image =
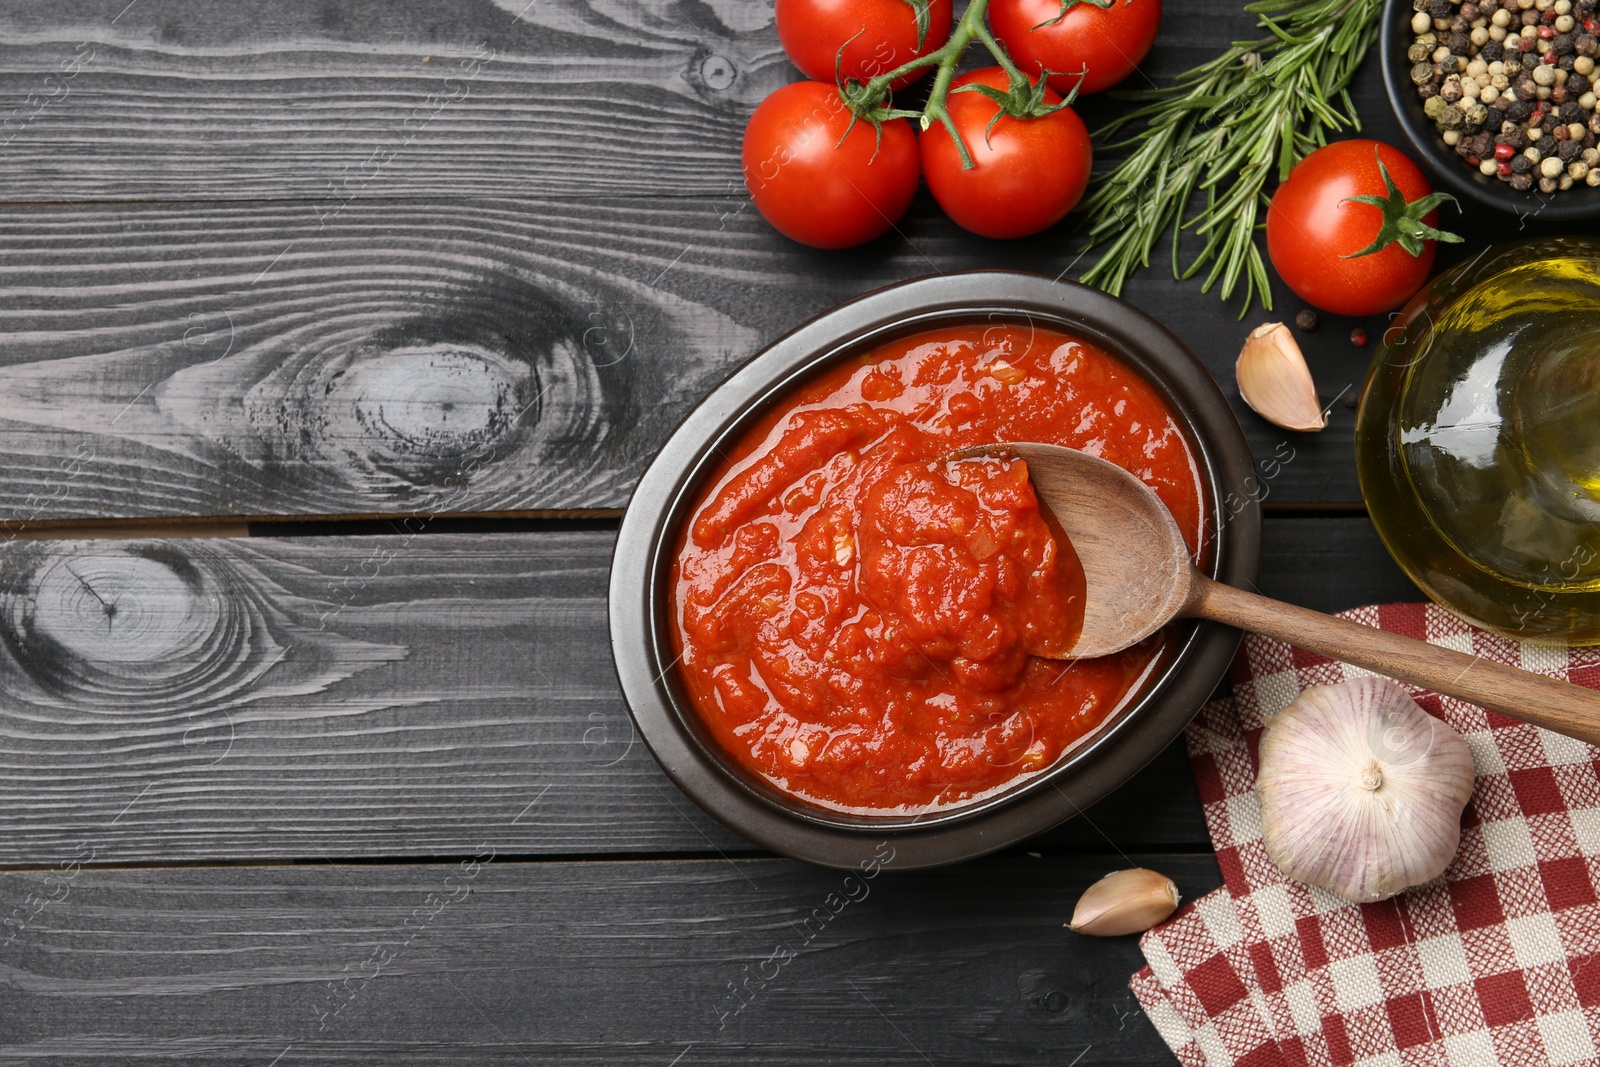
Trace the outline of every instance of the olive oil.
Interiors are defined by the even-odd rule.
[[[1355,442],[1362,490],[1378,533],[1403,569],[1432,597],[1474,621],[1524,639],[1544,636],[1574,644],[1600,643],[1600,240],[1558,238],[1503,246],[1445,274],[1415,298],[1383,339],[1363,392]]]

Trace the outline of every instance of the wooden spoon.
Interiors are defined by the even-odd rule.
[[[1042,443],[1010,443],[962,450],[951,457],[1012,456],[1025,460],[1039,499],[1057,518],[1084,568],[1086,588],[1082,634],[1064,658],[1091,658],[1116,652],[1146,638],[1174,618],[1200,617],[1262,634],[1594,744],[1600,744],[1600,693],[1541,675],[1263,597],[1212,580],[1195,567],[1179,527],[1157,496],[1143,482],[1114,464],[1073,449]]]

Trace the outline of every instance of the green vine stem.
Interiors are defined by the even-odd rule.
[[[946,107],[951,85],[962,57],[972,41],[979,41],[1009,77],[1009,93],[994,98],[1007,101],[1001,105],[1005,112],[1016,117],[1043,116],[1063,105],[1044,105],[1030,78],[1018,68],[986,23],[990,0],[971,0],[943,46],[862,83],[851,79],[840,82],[841,97],[857,117],[876,123],[895,118],[915,119],[924,132],[936,121],[945,127],[957,148],[964,169],[971,169],[975,164]],[[888,107],[891,84],[910,73],[930,67],[938,67],[926,105],[919,111]],[[1076,3],[1087,3],[1106,8],[1115,0],[1062,0],[1061,17]]]
[[[864,84],[850,80],[841,85],[841,95],[857,115],[875,121],[896,118],[915,118],[924,132],[936,120],[943,125],[957,146],[964,169],[970,169],[974,163],[946,108],[951,83],[963,54],[974,39],[982,39],[999,60],[1003,55],[987,28],[986,15],[990,0],[971,0],[945,44],[938,49],[913,59],[890,71],[877,75]],[[883,107],[893,82],[904,76],[929,67],[938,67],[927,104],[921,112]],[[1001,61],[1009,73],[1017,70],[1008,56]]]

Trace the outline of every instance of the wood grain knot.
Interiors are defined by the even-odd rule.
[[[626,351],[624,331],[597,325],[587,310],[559,295],[501,279],[457,298],[425,318],[409,318],[363,330],[355,323],[325,328],[319,343],[264,361],[245,357],[264,372],[245,390],[239,405],[251,428],[245,433],[225,430],[228,420],[185,409],[184,398],[202,396],[197,380],[164,391],[160,401],[169,413],[209,434],[223,429],[225,443],[245,451],[263,447],[262,464],[300,480],[316,478],[322,490],[348,498],[351,490],[374,505],[400,504],[425,510],[476,510],[525,497],[529,471],[542,465],[572,466],[576,456],[588,456],[604,442],[632,400],[610,367]],[[228,359],[208,372],[223,373]]]
[[[261,676],[277,653],[257,605],[249,598],[229,594],[227,582],[204,552],[184,551],[159,543],[133,543],[84,553],[52,545],[36,546],[8,557],[0,587],[0,637],[38,690],[35,699],[60,701],[87,712],[114,715],[186,711],[217,704]]]
[[[470,344],[442,343],[380,351],[364,350],[349,358],[320,363],[303,383],[320,402],[303,408],[300,429],[324,454],[339,458],[358,479],[374,486],[390,484],[397,488],[449,488],[469,481],[480,465],[514,447],[519,427],[536,425],[540,398],[534,368],[527,362]]]

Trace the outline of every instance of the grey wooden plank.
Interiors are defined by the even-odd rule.
[[[487,832],[516,854],[739,852],[753,847],[703,815],[666,780],[633,733],[610,667],[603,596],[612,535],[605,531],[467,535],[401,532],[395,536],[12,543],[0,557],[0,865],[50,865],[90,837],[105,863],[459,855]],[[1414,595],[1385,559],[1364,516],[1326,519],[1270,518],[1265,592],[1325,609]],[[1041,839],[1045,846],[1083,850],[1206,847],[1207,839],[1180,745],[1100,806]]]
[[[402,535],[383,538],[243,539],[13,543],[0,563],[0,707],[0,795],[22,837],[0,846],[0,859],[15,863],[55,855],[86,834],[102,834],[109,860],[451,854],[476,835],[498,827],[523,852],[704,850],[737,842],[675,794],[634,736],[615,686],[605,634],[604,585],[610,534]]]
[[[1213,857],[1189,855],[1010,856],[917,874],[895,874],[892,860],[871,878],[774,860],[512,864],[499,859],[492,829],[462,863],[432,866],[316,866],[123,871],[64,868],[48,875],[0,875],[0,909],[28,917],[0,949],[8,1006],[0,1022],[0,1058],[49,1065],[201,1061],[214,1064],[432,1063],[694,1064],[1113,1064],[1161,1062],[1165,1049],[1125,986],[1142,961],[1134,938],[1084,939],[1062,928],[1079,892],[1104,872],[1133,862],[1165,871],[1190,898],[1221,884]]]
[[[1425,600],[1424,596],[1387,553],[1369,519],[1364,515],[1318,517],[1279,514],[1266,518],[1260,587],[1263,594],[1324,612],[1336,612],[1366,604]]]
[[[286,198],[331,214],[352,199],[379,196],[722,192],[748,107],[792,76],[771,29],[771,3],[602,0],[469,0],[448,5],[370,0],[332,5],[314,0],[193,1],[127,5],[126,0],[71,0],[57,5],[8,5],[0,14],[0,186],[16,201]]]
[[[695,242],[709,211],[662,203],[616,203],[604,212],[579,204],[356,204],[323,227],[304,204],[19,209],[0,214],[0,451],[0,498],[12,527],[51,519],[452,512],[617,506],[681,414],[761,342],[759,330],[651,283]]]
[[[446,17],[432,3],[361,0],[331,5],[315,0],[184,0],[128,5],[125,0],[68,0],[51,5],[8,5],[0,14],[0,186],[13,201],[287,198],[333,213],[350,200],[376,196],[615,195],[720,196],[740,184],[738,149],[745,119],[766,92],[799,76],[778,49],[770,0],[471,0],[451,4]],[[1236,0],[1190,0],[1195,17],[1165,29],[1145,69],[1158,79],[1207,58],[1250,25]]]

